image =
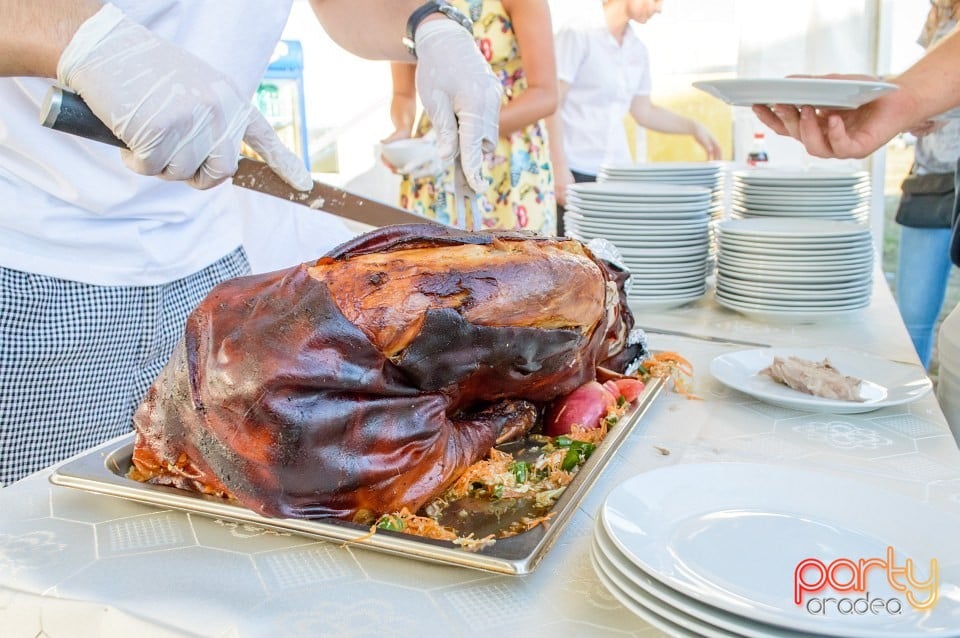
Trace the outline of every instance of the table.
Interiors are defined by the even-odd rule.
[[[678,309],[636,313],[655,349],[674,349],[693,361],[696,371],[694,390],[703,401],[688,400],[676,394],[661,395],[611,462],[539,567],[530,576],[514,577],[421,562],[221,520],[216,520],[50,485],[48,469],[0,491],[0,635],[5,637],[166,636],[266,637],[291,636],[472,636],[476,635],[597,636],[656,636],[661,634],[619,605],[597,580],[589,560],[593,516],[612,487],[634,475],[672,464],[727,460],[784,464],[850,475],[960,513],[960,453],[932,393],[911,404],[858,415],[817,415],[770,406],[728,389],[710,376],[707,366],[714,357],[746,346],[657,334],[658,328],[785,346],[840,345],[919,364],[892,297],[878,269],[871,306],[855,317],[804,325],[761,323],[719,307],[711,297]]]

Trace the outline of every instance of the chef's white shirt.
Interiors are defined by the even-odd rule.
[[[631,28],[627,28],[622,44],[618,43],[605,24],[591,24],[587,27],[569,26],[560,29],[555,38],[558,79],[570,86],[559,111],[563,129],[563,148],[570,169],[595,176],[603,163],[630,163],[631,156],[623,123],[633,97],[650,95],[651,85],[648,49]]]
[[[187,185],[139,175],[124,167],[117,149],[44,128],[39,123],[40,106],[52,79],[0,77],[0,267],[99,285],[150,285],[167,283],[201,270],[241,245],[241,218],[233,201],[233,188],[227,183],[203,192]],[[165,38],[187,49],[230,77],[243,96],[254,95],[286,22],[292,0],[113,0],[129,17]]]

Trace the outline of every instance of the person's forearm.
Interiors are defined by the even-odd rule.
[[[394,62],[391,66],[391,72],[393,88],[393,95],[391,103],[391,120],[395,128],[395,132],[403,132],[409,135],[412,131],[416,114],[415,65],[406,63]]]
[[[638,115],[634,115],[634,119],[644,128],[666,134],[684,134],[691,135],[695,133],[696,123],[691,119],[655,105],[651,106]]]
[[[424,0],[391,0],[387,3],[380,0],[310,0],[314,11],[329,36],[345,49],[363,58],[403,61],[415,61],[402,42],[409,16],[422,4]],[[427,17],[424,22],[437,19],[447,19],[438,12]]]
[[[553,32],[549,6],[546,0],[503,0],[502,5],[507,12],[516,38],[516,42],[527,85],[524,91],[501,107],[499,123],[499,135],[503,137],[526,128],[554,112],[557,106],[559,92],[554,50]]]
[[[504,137],[512,133],[519,131],[545,117],[551,115],[557,107],[557,92],[546,87],[531,87],[521,95],[503,106],[500,113],[499,128],[500,137]]]
[[[903,127],[942,113],[960,105],[960,32],[955,30],[951,35],[943,39],[922,58],[906,71],[891,81],[901,87]]]
[[[1,0],[0,5],[0,76],[19,76],[56,77],[57,64],[61,54],[80,25],[99,10],[103,5],[99,0]]]

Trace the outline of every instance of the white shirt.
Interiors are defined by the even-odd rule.
[[[134,173],[123,165],[117,149],[47,129],[39,124],[40,106],[52,80],[33,78],[0,78],[0,217],[0,266],[18,270],[99,285],[150,285],[167,283],[199,271],[241,245],[241,218],[233,201],[233,187],[228,183],[207,191]],[[293,0],[113,0],[129,17],[167,39],[187,49],[230,77],[243,94],[253,96],[284,26]]]
[[[565,27],[558,32],[555,39],[558,79],[568,84],[569,88],[559,112],[563,128],[564,150],[570,169],[595,176],[603,163],[630,163],[631,157],[622,121],[634,97],[650,95],[651,84],[648,49],[631,28],[627,28],[621,46],[604,24],[586,27]]]

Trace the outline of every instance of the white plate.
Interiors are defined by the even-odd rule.
[[[693,186],[652,183],[631,183],[615,181],[609,182],[590,182],[573,184],[569,185],[569,191],[583,198],[630,197],[646,198],[651,197],[661,197],[683,199],[699,199],[708,198],[710,194],[708,189]]]
[[[631,163],[601,164],[600,171],[624,172],[626,173],[641,172],[716,172],[722,169],[724,165],[720,162],[712,161],[655,161],[657,162]]]
[[[630,228],[627,233],[613,239],[614,243],[621,249],[630,248],[640,248],[655,245],[661,242],[691,242],[707,243],[710,239],[709,233],[706,228],[692,231],[682,229],[674,230],[669,228],[654,230]]]
[[[723,246],[734,252],[753,254],[762,248],[767,249],[791,250],[797,253],[797,257],[810,256],[820,256],[820,250],[830,250],[847,251],[851,256],[862,254],[865,248],[870,248],[874,246],[868,241],[864,242],[858,239],[851,240],[846,238],[838,240],[828,239],[809,239],[794,242],[775,240],[765,241],[761,243],[737,238],[727,235],[722,235],[719,239]]]
[[[671,220],[679,222],[704,222],[709,221],[709,209],[704,207],[697,207],[689,209],[646,209],[628,208],[618,211],[601,211],[578,204],[568,203],[565,214],[574,213],[574,219],[587,224],[615,224],[620,225],[637,222],[659,220]]]
[[[837,216],[856,217],[866,218],[869,212],[869,206],[841,206],[837,207],[831,206],[799,206],[782,207],[744,206],[731,202],[731,211],[735,213],[746,213],[758,217],[768,216],[773,217],[780,216],[809,217]]]
[[[741,285],[725,280],[717,283],[717,290],[732,296],[738,296],[746,301],[751,299],[758,300],[771,305],[785,305],[785,302],[798,302],[790,305],[801,305],[808,308],[819,308],[831,305],[844,305],[854,302],[861,303],[870,297],[872,286],[868,284],[863,284],[841,290],[828,292],[823,290],[801,291],[790,289],[783,289],[776,286],[761,286],[753,283]]]
[[[807,324],[842,319],[848,319],[860,314],[864,308],[869,306],[869,302],[847,309],[805,311],[792,309],[788,310],[780,309],[773,309],[769,307],[732,301],[718,295],[715,297],[717,304],[756,320],[779,324]]]
[[[834,247],[834,245],[819,246],[811,245],[800,245],[789,247],[773,246],[767,247],[729,242],[725,237],[721,236],[719,242],[719,248],[722,253],[746,259],[765,259],[769,261],[793,263],[826,260],[848,260],[853,261],[868,260],[873,257],[873,248],[871,244],[849,247]]]
[[[858,310],[869,305],[871,296],[869,292],[846,299],[838,300],[788,300],[751,294],[744,294],[719,287],[716,291],[716,298],[724,302],[738,305],[748,309],[763,311],[835,312],[840,311]]]
[[[773,196],[745,195],[738,193],[732,193],[731,198],[732,202],[743,207],[751,208],[755,206],[761,206],[787,208],[792,207],[816,207],[827,206],[851,208],[864,205],[866,199],[856,196],[825,196],[821,197],[787,196]]]
[[[805,105],[840,108],[855,108],[897,89],[896,85],[885,82],[818,78],[739,78],[694,82],[693,86],[710,94],[731,105],[741,106],[782,104]]]
[[[956,636],[960,633],[960,606],[955,595],[960,585],[960,545],[955,541],[960,519],[927,504],[860,481],[827,472],[787,467],[779,464],[705,463],[673,465],[640,474],[613,488],[602,506],[601,524],[614,544],[631,562],[672,589],[724,612],[797,631],[853,638],[886,638]],[[800,562],[813,558],[827,565],[836,560],[886,559],[888,546],[894,548],[894,559],[900,567],[908,558],[915,564],[915,577],[927,578],[932,560],[938,561],[940,601],[929,611],[918,612],[887,582],[883,571],[875,567],[865,575],[871,599],[899,598],[903,608],[901,614],[811,614],[805,606],[811,599],[864,597],[857,591],[838,592],[828,587],[819,593],[804,592],[801,606],[794,603],[794,574]],[[841,568],[835,574],[837,582],[850,573]],[[808,567],[805,579],[813,579]]]
[[[703,628],[695,624],[696,630],[688,629],[638,603],[635,598],[625,592],[606,572],[599,564],[593,551],[591,551],[591,562],[598,579],[616,600],[626,608],[653,627],[674,638],[701,638],[707,634],[703,633]]]
[[[605,216],[616,217],[623,213],[648,212],[685,212],[704,211],[709,205],[703,202],[681,203],[648,203],[644,200],[623,202],[608,202],[586,201],[572,195],[567,198],[569,206],[593,212],[601,213]]]
[[[865,277],[849,281],[844,280],[842,286],[838,287],[837,282],[812,280],[808,285],[803,286],[797,284],[805,284],[804,280],[796,281],[786,279],[778,282],[772,282],[759,279],[754,279],[731,272],[725,268],[719,268],[717,272],[717,289],[736,291],[740,288],[751,290],[750,295],[762,294],[767,291],[780,290],[784,294],[789,294],[791,290],[800,293],[806,292],[813,296],[813,301],[828,299],[830,295],[840,292],[849,293],[856,291],[858,297],[869,297],[873,287],[872,277]]]
[[[772,217],[789,218],[813,218],[846,222],[854,222],[865,226],[870,221],[867,213],[860,214],[838,213],[833,212],[825,213],[818,212],[804,213],[795,212],[787,213],[777,213],[757,211],[746,211],[732,210],[729,219],[742,219]]]
[[[701,292],[697,292],[678,296],[667,295],[659,296],[627,296],[630,307],[636,310],[644,310],[655,311],[675,308],[700,299],[705,295],[705,286]]]
[[[775,286],[790,285],[800,288],[805,287],[815,290],[823,290],[830,287],[851,287],[855,286],[872,287],[872,268],[855,269],[846,266],[831,270],[790,270],[766,268],[759,269],[753,265],[752,270],[725,262],[719,262],[717,266],[718,277],[736,284],[745,285]]]
[[[754,238],[743,235],[734,235],[720,231],[717,236],[721,243],[735,250],[743,252],[761,252],[765,250],[791,251],[801,254],[808,250],[810,254],[818,254],[825,251],[847,252],[853,254],[858,254],[872,250],[874,245],[870,240],[870,236],[866,234],[860,237],[831,237],[827,235],[820,237],[808,237],[798,236],[790,239],[784,238]]]
[[[869,173],[861,170],[856,171],[819,168],[766,167],[735,171],[733,175],[734,182],[741,182],[752,185],[764,185],[795,188],[848,185],[860,186],[869,184]]]
[[[601,570],[611,581],[607,586],[618,586],[618,593],[628,597],[645,608],[692,630],[695,626],[700,635],[725,630],[740,636],[755,638],[769,638],[772,634],[784,638],[815,638],[816,634],[795,631],[755,621],[723,611],[686,596],[664,584],[637,567],[617,548],[604,529],[601,509],[598,515],[594,530],[592,553],[595,569]]]
[[[770,296],[754,295],[749,295],[718,288],[716,292],[716,298],[724,302],[738,305],[748,310],[766,311],[835,312],[858,310],[868,306],[870,302],[870,295],[866,294],[848,299],[826,301],[786,300]]]
[[[803,195],[808,192],[819,195],[869,195],[872,191],[870,184],[817,185],[813,187],[790,187],[750,184],[739,179],[732,187],[732,192],[750,195]]]
[[[779,406],[814,412],[849,413],[865,412],[910,402],[927,394],[933,386],[921,366],[896,362],[843,347],[815,348],[770,348],[738,351],[719,356],[710,363],[711,374],[724,384],[759,399]],[[759,371],[772,363],[774,356],[797,356],[808,360],[821,361],[827,357],[840,373],[864,379],[863,396],[868,397],[864,403],[827,399],[806,394],[777,383],[765,375],[758,375]]]
[[[651,239],[637,245],[633,245],[619,244],[615,238],[613,241],[623,256],[645,256],[649,255],[651,251],[671,249],[679,252],[681,248],[685,249],[700,248],[706,247],[708,243],[708,238],[704,237],[694,237],[692,238],[682,238],[673,240],[669,239]]]
[[[632,587],[630,581],[612,565],[610,560],[594,545],[591,549],[592,564],[599,580],[619,603],[642,619],[671,636],[682,638],[737,638],[738,634],[729,632],[711,625],[678,610],[661,604],[657,600],[642,590]]]
[[[785,281],[804,276],[820,283],[830,281],[860,279],[864,281],[872,279],[873,259],[837,261],[832,260],[820,263],[814,262],[761,260],[756,258],[748,259],[738,259],[720,252],[718,259],[718,268],[742,279],[761,281],[771,277],[780,277]]]
[[[852,223],[807,219],[786,220],[782,219],[757,219],[753,220],[738,220],[721,222],[717,227],[719,232],[751,239],[770,237],[788,238],[802,238],[809,239],[821,237],[832,237],[869,238],[869,230]]]

